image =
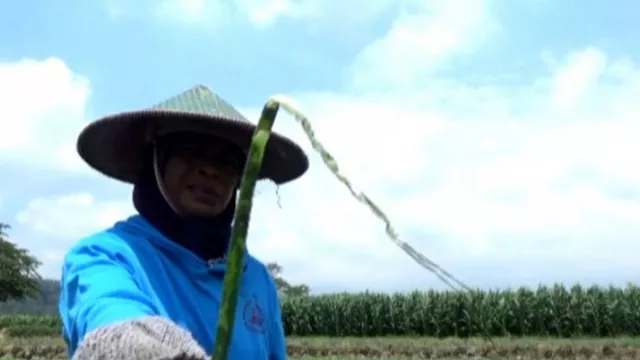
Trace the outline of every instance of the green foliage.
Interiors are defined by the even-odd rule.
[[[376,293],[340,294],[284,298],[282,304],[283,317],[286,335],[305,336],[353,336],[358,337],[391,336],[468,337],[485,336],[497,337],[506,336],[593,337],[640,336],[640,287],[631,285],[625,288],[605,287],[584,287],[577,285],[570,288],[556,285],[534,289],[521,288],[516,290],[494,291],[475,291],[471,296],[466,292],[414,292],[406,294],[380,294]],[[29,336],[28,326],[33,328],[33,334],[56,336],[60,334],[61,322],[56,316],[0,315],[0,329],[6,328],[10,334],[17,333]]]
[[[14,300],[2,303],[0,303],[0,313],[19,313],[35,315],[49,315],[58,313],[58,309],[60,290],[60,285],[59,281],[50,279],[43,279],[39,285],[38,295],[33,297],[19,300]]]
[[[35,257],[31,256],[27,250],[19,248],[13,243],[8,240],[6,231],[10,228],[7,224],[0,223],[0,303],[12,300],[17,300],[32,297],[37,295],[41,279],[36,270],[41,264]]]
[[[61,328],[52,328],[51,326],[39,325],[18,325],[7,328],[5,334],[10,337],[15,338],[24,338],[43,337],[47,337],[60,336],[61,332]]]
[[[0,329],[7,329],[16,327],[27,326],[40,326],[56,328],[59,331],[62,327],[61,319],[59,317],[52,315],[39,316],[35,315],[15,314],[0,314]]]
[[[308,296],[310,292],[310,288],[306,285],[303,284],[299,285],[292,285],[282,277],[282,268],[277,262],[267,263],[267,268],[270,273],[274,279],[279,294],[281,299],[288,297]]]
[[[302,336],[308,335],[341,336],[431,336],[435,337],[506,336],[550,336],[554,337],[640,335],[640,287],[630,285],[625,288],[584,287],[577,285],[570,288],[557,285],[550,287],[542,286],[535,290],[524,288],[506,291],[442,292],[433,291],[404,294],[338,294],[289,299],[283,303],[283,315],[287,333]]]

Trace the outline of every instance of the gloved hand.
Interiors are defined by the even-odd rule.
[[[75,352],[72,360],[204,360],[210,359],[206,353],[191,335],[191,334],[171,321],[161,317],[154,316],[124,322],[101,327],[87,334]]]

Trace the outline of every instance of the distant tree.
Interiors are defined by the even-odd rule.
[[[41,315],[58,315],[58,309],[60,289],[60,284],[58,280],[48,279],[43,279],[40,283],[39,290],[39,294],[28,298],[4,302],[0,302],[0,314],[7,313],[15,313]]]
[[[282,296],[289,296],[293,297],[298,296],[308,296],[310,292],[310,288],[306,285],[303,284],[299,285],[292,285],[288,282],[282,277],[282,267],[276,262],[272,262],[267,264],[267,268],[270,273],[274,279],[279,293]]]
[[[19,248],[17,245],[8,240],[7,230],[9,230],[10,226],[0,222],[0,303],[12,300],[19,300],[36,296],[39,294],[41,278],[37,271],[41,263],[38,259],[30,255],[28,250]]]

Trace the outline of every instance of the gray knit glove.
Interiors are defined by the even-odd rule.
[[[155,316],[150,316],[134,320],[100,327],[86,335],[73,356],[73,360],[207,360],[208,356],[196,341],[191,334],[174,323],[164,318]]]

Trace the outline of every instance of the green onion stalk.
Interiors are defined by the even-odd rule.
[[[385,232],[391,240],[421,266],[434,274],[442,281],[454,290],[462,288],[467,290],[471,289],[407,243],[399,239],[386,214],[364,193],[356,191],[350,182],[340,171],[337,163],[334,159],[316,138],[313,130],[307,117],[295,107],[291,101],[281,96],[274,96],[269,99],[263,108],[260,118],[253,135],[248,157],[240,184],[239,193],[232,231],[227,269],[224,279],[222,301],[216,333],[213,360],[226,360],[228,353],[233,330],[241,280],[243,258],[246,248],[247,235],[254,193],[266,148],[277,113],[281,106],[288,113],[301,125],[314,150],[320,154],[324,164],[333,174],[349,191],[356,200],[369,208],[371,212],[385,224]]]

